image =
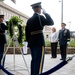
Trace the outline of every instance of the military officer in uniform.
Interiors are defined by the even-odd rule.
[[[59,41],[60,47],[61,59],[59,60],[66,60],[66,52],[67,46],[70,42],[70,31],[64,27],[67,25],[64,23],[62,23],[61,26],[61,30],[59,30]]]
[[[4,19],[4,15],[0,15],[0,64],[1,66],[2,55],[3,57],[4,48],[6,41],[5,30],[6,30],[9,28],[3,23]],[[4,67],[4,64],[3,65]]]
[[[42,73],[43,65],[44,61],[44,57],[45,49],[44,50],[45,45],[43,33],[43,29],[45,25],[49,25],[50,26],[54,24],[53,20],[52,19],[49,14],[44,11],[46,10],[43,10],[43,15],[44,13],[45,17],[39,14],[41,14],[41,8],[42,10],[41,3],[42,2],[37,2],[39,3],[32,4],[31,6],[34,12],[33,16],[32,17],[28,19],[26,26],[26,39],[28,43],[28,47],[30,48],[32,60],[31,61],[31,75],[36,75]]]

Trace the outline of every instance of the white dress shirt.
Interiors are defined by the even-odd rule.
[[[51,43],[56,42],[58,42],[58,36],[59,32],[55,32],[51,34],[50,37],[50,41]]]

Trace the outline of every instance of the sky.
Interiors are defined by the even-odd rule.
[[[14,8],[20,11],[30,17],[32,16],[34,12],[33,11],[30,5],[34,3],[41,2],[42,2],[42,6],[46,11],[52,18],[54,21],[54,25],[52,26],[57,28],[55,29],[59,30],[61,27],[61,2],[62,0],[16,0],[16,4],[15,5],[12,1],[11,3],[11,0],[5,0],[4,2]],[[67,24],[66,28],[70,29],[70,31],[75,31],[75,27],[74,29],[75,25],[75,14],[74,16],[75,12],[75,8],[74,10],[75,4],[75,0],[63,0],[63,18],[63,22]]]

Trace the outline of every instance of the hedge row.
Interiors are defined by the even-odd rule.
[[[75,40],[73,39],[71,39],[70,42],[69,47],[75,47]],[[51,47],[51,45],[50,41],[46,40],[45,43],[46,48],[47,47]],[[59,47],[59,42],[58,45]]]

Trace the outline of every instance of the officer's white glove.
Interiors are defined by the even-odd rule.
[[[71,44],[69,43],[71,42],[67,42],[67,45]]]
[[[6,26],[7,25],[6,20],[5,18],[3,21],[3,22]]]
[[[46,14],[48,12],[44,11],[46,10],[42,8],[43,12],[43,14]]]

